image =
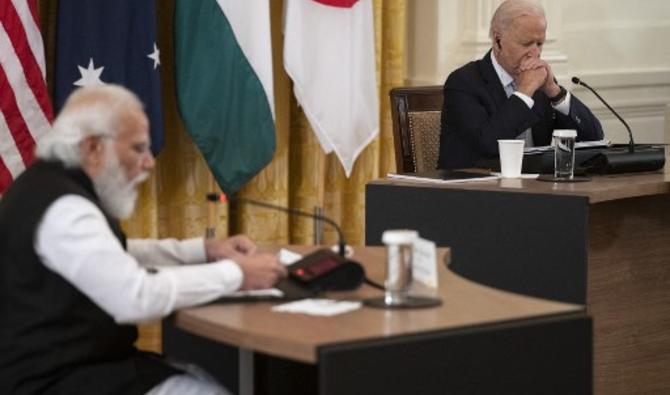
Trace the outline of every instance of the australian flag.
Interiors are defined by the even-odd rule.
[[[152,153],[157,154],[163,143],[163,125],[159,72],[160,61],[156,35],[156,23],[155,0],[59,0],[58,5],[56,64],[55,69],[55,103],[57,112],[61,109],[69,94],[76,88],[94,84],[115,83],[132,90],[142,101],[150,121]]]

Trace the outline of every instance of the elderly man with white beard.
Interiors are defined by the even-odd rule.
[[[286,272],[273,255],[257,253],[253,242],[243,235],[221,240],[127,240],[117,222],[133,213],[138,187],[155,164],[149,148],[148,120],[138,99],[123,87],[105,85],[79,89],[71,95],[49,133],[38,143],[36,163],[18,177],[0,201],[0,372],[0,394],[218,394],[227,392],[195,367],[168,362],[160,356],[139,351],[133,345],[137,337],[136,323],[164,317],[177,309],[208,302],[233,291],[271,287]]]

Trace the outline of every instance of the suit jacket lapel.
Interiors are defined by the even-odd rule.
[[[489,51],[480,62],[480,72],[485,83],[487,90],[493,99],[496,105],[496,109],[500,108],[504,104],[507,99],[507,97],[501,82],[493,66],[491,58],[491,51]]]
[[[538,91],[533,95],[534,105],[532,110],[541,121],[536,122],[532,128],[533,140],[535,146],[549,145],[551,139],[547,130],[549,126],[548,123],[552,121],[546,118],[547,114],[545,113],[546,107],[543,103],[545,99],[542,97],[542,93]]]

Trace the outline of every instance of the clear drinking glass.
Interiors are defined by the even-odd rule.
[[[412,270],[413,248],[414,242],[418,237],[418,232],[410,230],[388,230],[383,233],[382,238],[383,243],[386,244],[387,258],[385,288],[384,304],[389,305],[396,305],[404,303],[407,297],[409,289],[412,283]]]
[[[554,151],[555,155],[554,156],[554,178],[561,180],[572,180],[574,176],[575,152],[575,140],[577,135],[576,130],[568,129],[558,129],[553,132],[554,144],[555,142]]]

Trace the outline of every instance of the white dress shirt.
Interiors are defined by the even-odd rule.
[[[229,259],[207,264],[203,239],[194,239],[179,241],[173,239],[155,240],[129,240],[127,253],[111,230],[102,212],[91,201],[76,195],[67,195],[59,198],[47,210],[36,230],[35,251],[47,268],[60,275],[90,299],[119,323],[135,323],[153,320],[167,315],[176,309],[208,302],[228,293],[236,291],[242,283],[243,275],[238,265]],[[152,266],[157,270],[146,270]]]
[[[527,95],[517,90],[516,84],[512,76],[510,76],[498,62],[492,50],[491,52],[491,58],[494,69],[496,72],[508,98],[512,95],[516,95],[530,108],[532,108],[534,104],[534,100]],[[571,93],[568,91],[563,101],[556,105],[552,103],[552,107],[565,115],[569,115]],[[531,127],[516,137],[516,138],[525,140],[525,146],[530,147],[534,146]]]

